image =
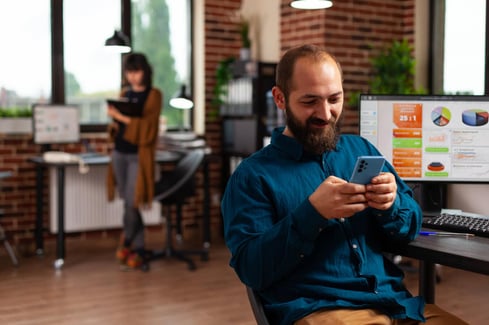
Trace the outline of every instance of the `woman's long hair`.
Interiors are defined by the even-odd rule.
[[[123,72],[130,71],[142,70],[144,75],[143,80],[144,85],[149,89],[152,88],[152,68],[147,59],[145,55],[141,53],[132,53],[127,55],[124,59]],[[124,74],[123,86],[128,86],[128,83],[126,79]]]

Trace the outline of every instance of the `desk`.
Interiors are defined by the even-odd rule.
[[[419,294],[425,297],[427,303],[435,303],[435,287],[436,283],[435,264],[440,264],[468,271],[489,275],[489,254],[487,254],[489,247],[489,238],[480,237],[476,236],[467,238],[463,237],[447,237],[425,236],[419,236],[416,240],[406,245],[396,245],[390,248],[389,251],[396,254],[420,260]]]
[[[29,160],[36,164],[36,214],[35,231],[36,255],[44,255],[43,226],[43,200],[44,172],[44,168],[55,167],[57,175],[57,209],[58,213],[57,218],[57,230],[58,228],[56,243],[56,259],[54,263],[54,268],[59,269],[63,267],[65,256],[65,229],[64,224],[65,218],[64,213],[65,209],[64,205],[65,177],[65,167],[70,166],[77,165],[77,162],[63,163],[46,162],[41,156],[29,158]],[[204,206],[203,217],[204,239],[204,248],[210,247],[209,197],[208,180],[208,163],[204,159]],[[179,160],[182,156],[181,152],[175,151],[168,151],[157,151],[155,157],[155,161],[159,163],[173,163]],[[97,165],[108,164],[111,157],[104,155],[83,158],[86,165]]]
[[[44,255],[43,224],[43,198],[44,176],[44,169],[47,168],[52,167],[56,169],[57,177],[57,212],[58,210],[57,221],[58,229],[56,243],[56,259],[53,266],[57,269],[59,269],[64,265],[65,251],[65,233],[64,228],[65,215],[64,217],[65,210],[64,206],[65,200],[65,167],[70,166],[77,165],[77,162],[50,162],[46,161],[41,156],[28,159],[36,165],[36,214],[35,231],[36,253],[38,255]],[[92,157],[84,159],[85,164],[89,165],[102,164],[108,164],[110,161],[110,157],[102,155],[98,157]]]

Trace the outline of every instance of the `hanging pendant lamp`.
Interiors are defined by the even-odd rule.
[[[170,99],[169,104],[173,107],[179,109],[189,109],[193,108],[194,104],[191,98],[187,95],[186,90],[186,86],[182,85],[180,90],[177,95]]]
[[[115,30],[114,35],[107,39],[105,43],[105,45],[107,48],[119,53],[127,53],[131,51],[131,47],[129,38],[122,32],[120,31]]]
[[[333,2],[329,0],[295,0],[290,3],[290,6],[296,9],[309,9],[307,10],[316,9],[325,9],[329,8],[333,6]]]

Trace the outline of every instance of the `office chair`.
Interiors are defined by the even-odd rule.
[[[172,231],[176,228],[180,231],[182,215],[181,214],[182,207],[188,197],[195,195],[195,175],[204,158],[204,151],[200,149],[197,149],[185,152],[184,157],[180,159],[174,169],[169,172],[163,172],[160,179],[155,185],[155,195],[154,200],[159,201],[162,206],[162,210],[167,209],[163,216],[166,220],[166,247],[162,251],[150,253],[147,261],[168,257],[174,257],[187,263],[189,270],[195,270],[196,266],[194,262],[188,255],[195,254],[200,255],[202,260],[207,260],[209,251],[205,248],[198,250],[178,250],[173,247],[172,240]],[[176,220],[172,220],[171,212],[172,206],[176,206]],[[146,261],[142,270],[146,270],[150,267]]]
[[[6,237],[4,230],[2,226],[0,226],[0,242],[2,242],[5,248],[5,249],[10,257],[12,262],[14,266],[18,266],[20,264],[19,263],[13,250],[11,246]]]
[[[14,266],[18,266],[19,263],[15,254],[12,248],[12,247],[7,239],[5,232],[2,226],[0,224],[0,242],[3,243],[5,249],[10,257],[12,262]],[[4,178],[6,178],[12,176],[12,173],[8,171],[4,172],[0,172],[0,180]],[[0,209],[0,217],[2,213]]]
[[[268,320],[264,310],[261,298],[253,289],[247,286],[246,285],[246,289],[249,300],[257,325],[270,325],[270,322]]]

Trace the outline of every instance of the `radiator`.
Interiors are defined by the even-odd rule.
[[[107,202],[106,187],[106,179],[107,165],[90,165],[90,171],[86,174],[80,174],[78,171],[78,166],[68,166],[65,170],[65,232],[74,232],[94,230],[101,230],[122,227],[123,203],[119,198],[112,202]],[[50,230],[53,234],[57,232],[57,173],[55,168],[49,168]],[[147,209],[142,211],[143,218],[146,225],[153,225],[161,223],[161,210],[159,202],[153,202],[151,209]]]

